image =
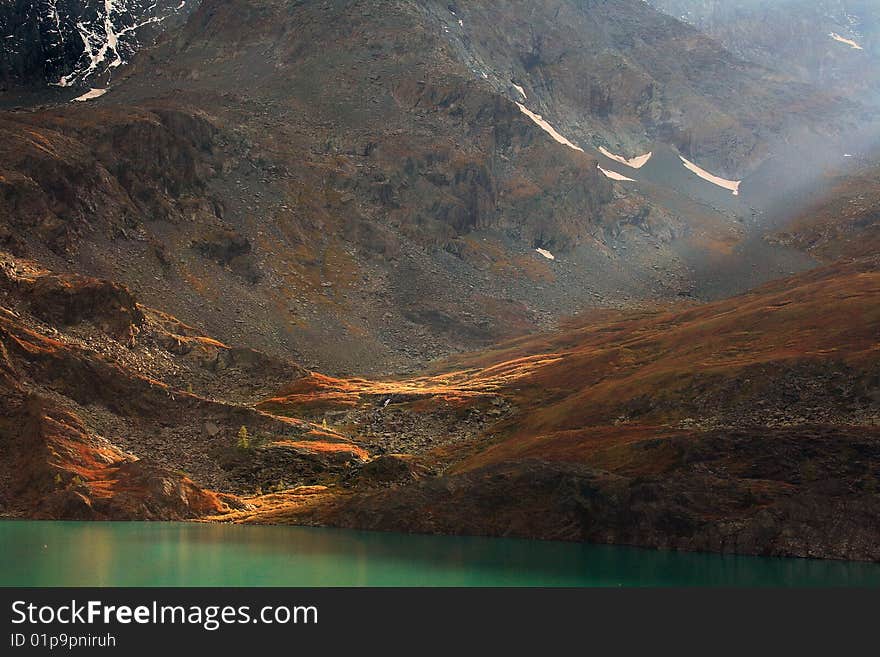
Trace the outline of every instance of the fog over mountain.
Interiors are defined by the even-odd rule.
[[[717,40],[733,53],[804,81],[819,85],[832,91],[875,104],[880,101],[880,4],[875,0],[647,0],[648,4],[695,27]]]

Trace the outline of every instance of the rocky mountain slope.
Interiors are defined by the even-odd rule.
[[[68,518],[203,518],[231,522],[321,524],[386,530],[522,536],[754,554],[877,560],[877,426],[880,421],[880,384],[876,364],[879,283],[876,257],[838,264],[771,284],[738,298],[684,308],[650,312],[604,311],[572,322],[559,332],[523,338],[443,364],[417,378],[381,380],[331,378],[203,337],[172,317],[136,303],[126,289],[104,281],[50,273],[29,262],[4,255],[0,328],[3,361],[2,512],[5,516]]]
[[[488,7],[419,1],[375,4],[340,0],[314,3],[203,2],[181,29],[169,31],[159,44],[117,71],[107,94],[87,102],[9,112],[0,117],[3,145],[0,231],[8,247],[51,268],[120,281],[151,306],[164,308],[226,342],[252,346],[330,373],[404,371],[456,350],[477,348],[523,331],[546,327],[584,306],[627,307],[685,296],[705,299],[735,292],[813,264],[799,253],[751,239],[755,202],[748,178],[739,197],[688,170],[681,158],[733,177],[766,159],[775,140],[845,131],[862,110],[739,61],[697,33],[635,1],[517,3],[503,13]],[[608,157],[632,156],[652,147],[656,156],[638,170]],[[720,261],[726,274],[707,286],[706,264]]]
[[[236,460],[237,431],[246,424],[259,441],[264,430],[291,439],[310,434],[308,424],[270,417],[248,406],[274,387],[304,375],[302,369],[246,348],[232,348],[201,335],[169,315],[140,305],[124,286],[75,275],[58,275],[4,253],[0,258],[0,385],[3,413],[0,419],[0,450],[2,454],[0,514],[83,519],[174,519],[198,517],[225,510],[224,496],[205,491],[190,480],[222,490],[235,490],[227,464]],[[312,452],[286,446],[289,460]]]
[[[262,406],[275,413],[319,414],[356,433],[367,450],[404,449],[412,456],[381,457],[335,488],[251,500],[255,508],[231,516],[245,522],[315,522],[383,530],[523,536],[755,554],[877,560],[880,394],[877,364],[879,265],[874,257],[776,282],[739,298],[677,311],[589,317],[553,335],[526,338],[445,366],[441,373],[419,379],[380,383],[305,378]]]

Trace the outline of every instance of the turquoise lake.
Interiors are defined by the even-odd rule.
[[[775,587],[880,586],[880,564],[649,551],[633,548],[504,539],[405,535],[294,527],[269,527],[172,523],[106,523],[2,521],[0,525],[0,586],[223,586],[576,586]]]

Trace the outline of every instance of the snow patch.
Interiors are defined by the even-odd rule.
[[[554,260],[556,259],[554,255],[550,252],[546,250],[541,248],[537,248],[536,251],[538,253],[544,257],[549,260]]]
[[[511,82],[513,88],[517,90],[522,97],[523,99],[527,99],[527,96],[523,87],[515,83]]]
[[[72,99],[72,102],[84,102],[98,98],[102,96],[107,93],[108,89],[97,89],[93,88],[88,92],[76,98]]]
[[[629,159],[615,154],[600,146],[598,150],[605,156],[619,163],[635,169],[640,169],[652,158],[653,152],[646,153],[644,155]]]
[[[829,35],[834,40],[849,46],[854,49],[859,50],[864,50],[862,46],[855,41],[851,39],[846,38],[832,31]]]
[[[564,137],[553,128],[541,115],[533,113],[517,101],[517,105],[523,114],[527,116],[536,124],[549,134],[553,139],[559,143],[567,146],[577,151],[584,152],[582,148],[573,143]]]
[[[636,182],[634,179],[627,177],[622,174],[618,173],[614,171],[605,169],[599,165],[597,165],[598,170],[605,176],[610,179],[617,181],[626,182]]]
[[[701,178],[720,187],[730,190],[733,195],[739,195],[739,189],[742,181],[727,180],[712,174],[703,169],[694,163],[679,155],[680,158],[685,167]]]

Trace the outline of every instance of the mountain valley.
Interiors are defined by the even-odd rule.
[[[879,561],[880,395],[876,113],[868,77],[828,88],[822,77],[769,63],[692,12],[686,25],[635,0],[564,0],[504,3],[205,0],[185,3],[117,3],[112,24],[89,18],[96,2],[15,3],[0,26],[36,44],[3,50],[0,125],[0,514],[6,517],[176,520],[337,526],[391,531],[531,537],[673,549]],[[138,37],[100,61],[48,40],[45,15],[29,5],[52,5],[73,35],[85,21]],[[686,9],[652,1],[676,17]]]

